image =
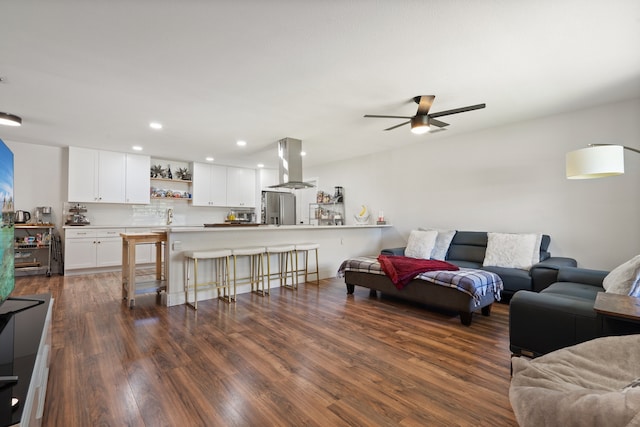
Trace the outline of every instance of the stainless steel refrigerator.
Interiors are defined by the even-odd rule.
[[[296,225],[296,212],[295,195],[291,193],[270,191],[262,191],[262,224],[289,225]]]

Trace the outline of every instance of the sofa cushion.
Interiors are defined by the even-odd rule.
[[[415,258],[430,259],[434,247],[438,233],[434,230],[428,231],[412,230],[410,234],[405,252],[405,256]]]
[[[446,261],[457,266],[461,268],[480,269],[482,268],[482,263],[478,262],[459,260],[451,260],[449,259]]]
[[[491,272],[498,274],[502,279],[505,290],[514,292],[520,290],[532,290],[532,279],[529,271],[525,270],[504,267],[488,266],[483,266],[482,269]]]
[[[435,260],[445,260],[452,240],[456,233],[456,230],[436,230],[428,228],[421,228],[418,230],[427,231],[437,231],[437,235],[435,245],[432,253],[431,258]]]
[[[637,282],[640,271],[640,255],[638,255],[614,269],[603,279],[603,288],[609,293],[629,295],[632,289]]]
[[[462,231],[458,231],[453,238],[450,245],[446,260],[450,262],[455,261],[466,261],[478,263],[481,266],[485,256],[487,241],[487,232]]]
[[[491,233],[487,233],[488,237],[486,252],[483,267],[492,266],[514,268],[529,270],[533,264],[539,262],[540,258],[540,246],[542,238],[541,234]]]
[[[598,292],[603,292],[603,288],[587,284],[572,282],[556,282],[540,292],[546,294],[553,294],[576,297],[595,302],[596,297]]]

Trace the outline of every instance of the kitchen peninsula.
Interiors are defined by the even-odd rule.
[[[170,306],[184,304],[184,287],[185,275],[182,251],[232,248],[280,244],[314,242],[319,243],[319,271],[320,278],[334,277],[342,260],[347,258],[378,253],[381,248],[382,234],[391,225],[361,225],[327,226],[297,225],[284,226],[263,225],[252,227],[200,227],[180,226],[158,227],[152,230],[167,231],[168,265],[168,279],[166,304]],[[203,290],[198,292],[199,300],[215,298],[215,290]],[[250,292],[250,285],[240,285],[237,290],[237,294]],[[272,280],[272,290],[280,284]],[[240,264],[238,269],[247,269],[248,266]],[[246,271],[240,271],[239,275],[246,274]]]

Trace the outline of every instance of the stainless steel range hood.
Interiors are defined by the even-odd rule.
[[[269,188],[278,188],[301,189],[314,187],[314,185],[302,181],[302,158],[301,154],[302,148],[302,141],[294,138],[285,138],[278,141],[279,171],[279,184],[271,186]]]

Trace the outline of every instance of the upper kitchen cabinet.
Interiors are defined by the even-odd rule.
[[[150,204],[150,156],[134,154],[126,154],[126,171],[125,194],[125,202],[129,203]]]
[[[126,154],[120,153],[74,147],[69,147],[68,201],[77,202],[125,203],[126,164]]]
[[[194,162],[192,167],[193,173],[193,184],[192,201],[194,206],[242,207],[256,207],[256,175],[255,170],[247,168],[230,167],[217,165],[206,164]]]
[[[227,167],[227,187],[226,191],[227,199],[227,206],[232,207],[256,207],[256,173],[254,169],[231,167]]]
[[[227,168],[224,166],[213,165],[194,162],[192,166],[192,204],[195,206],[226,206],[227,190]]]

